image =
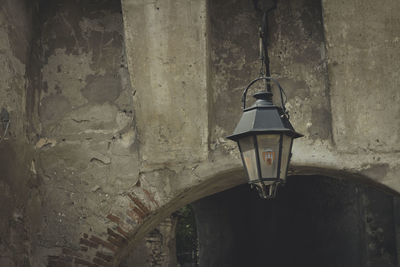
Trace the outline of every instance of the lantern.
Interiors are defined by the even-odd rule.
[[[289,116],[285,109],[282,97],[283,90],[277,81],[270,77],[259,77],[251,82],[244,91],[242,99],[243,103],[243,114],[233,134],[227,138],[237,142],[240,152],[244,167],[248,176],[249,182],[252,186],[256,187],[261,197],[266,198],[275,198],[277,187],[285,182],[291,155],[293,139],[303,136],[294,130],[289,120]],[[246,95],[249,88],[259,80],[273,81],[278,87],[281,93],[282,107],[275,106],[272,101],[272,93],[268,90],[258,93],[253,96],[256,100],[254,104],[250,107],[246,108]]]

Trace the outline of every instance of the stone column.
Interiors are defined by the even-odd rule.
[[[398,15],[400,11],[400,2],[395,0],[388,0],[383,5],[371,0],[359,1],[333,1],[323,0],[323,14],[327,51],[331,96],[334,141],[339,151],[352,153],[360,152],[389,153],[400,149],[399,135],[400,109],[398,102],[400,98],[400,92],[398,88],[400,81],[400,33],[400,20]]]
[[[131,80],[136,91],[135,106],[138,131],[140,141],[140,151],[142,166],[146,167],[172,163],[200,161],[207,158],[208,121],[207,100],[207,42],[206,33],[207,29],[206,6],[206,0],[165,0],[161,1],[145,0],[122,0],[125,31],[126,49]]]

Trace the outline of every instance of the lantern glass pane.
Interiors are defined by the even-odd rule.
[[[279,155],[279,148],[280,134],[265,134],[257,136],[258,150],[259,155],[261,172],[262,178],[277,178],[278,163]]]
[[[256,160],[256,154],[255,149],[254,140],[253,136],[249,136],[243,138],[239,140],[239,144],[241,152],[242,159],[248,174],[250,182],[252,180],[257,180],[258,178],[258,174]]]
[[[289,165],[290,155],[292,145],[293,137],[287,136],[288,135],[283,135],[282,148],[281,166],[280,177],[281,179],[285,179],[286,177],[288,165]]]

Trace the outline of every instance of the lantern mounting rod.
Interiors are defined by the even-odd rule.
[[[260,78],[265,76],[269,77],[271,76],[270,67],[270,61],[268,51],[268,38],[269,32],[268,17],[268,13],[276,9],[277,5],[277,0],[267,1],[269,0],[253,0],[253,3],[256,10],[263,13],[262,18],[262,23],[259,29],[259,58],[261,63],[260,70]],[[271,92],[271,85],[269,80],[266,80],[266,88],[268,92]]]
[[[254,5],[254,7],[257,11],[262,12],[268,12],[272,10],[276,9],[277,5],[277,0],[252,0]]]

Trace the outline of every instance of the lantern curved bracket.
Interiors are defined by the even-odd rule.
[[[267,81],[272,81],[278,88],[280,92],[280,96],[282,109],[285,115],[289,118],[289,115],[287,111],[285,106],[286,98],[287,98],[285,93],[283,89],[277,80],[271,77],[261,76],[263,77],[259,77],[250,82],[245,89],[242,95],[242,106],[243,110],[246,109],[246,98],[248,90],[257,82],[263,80]],[[285,100],[284,101],[283,96],[285,96]]]

